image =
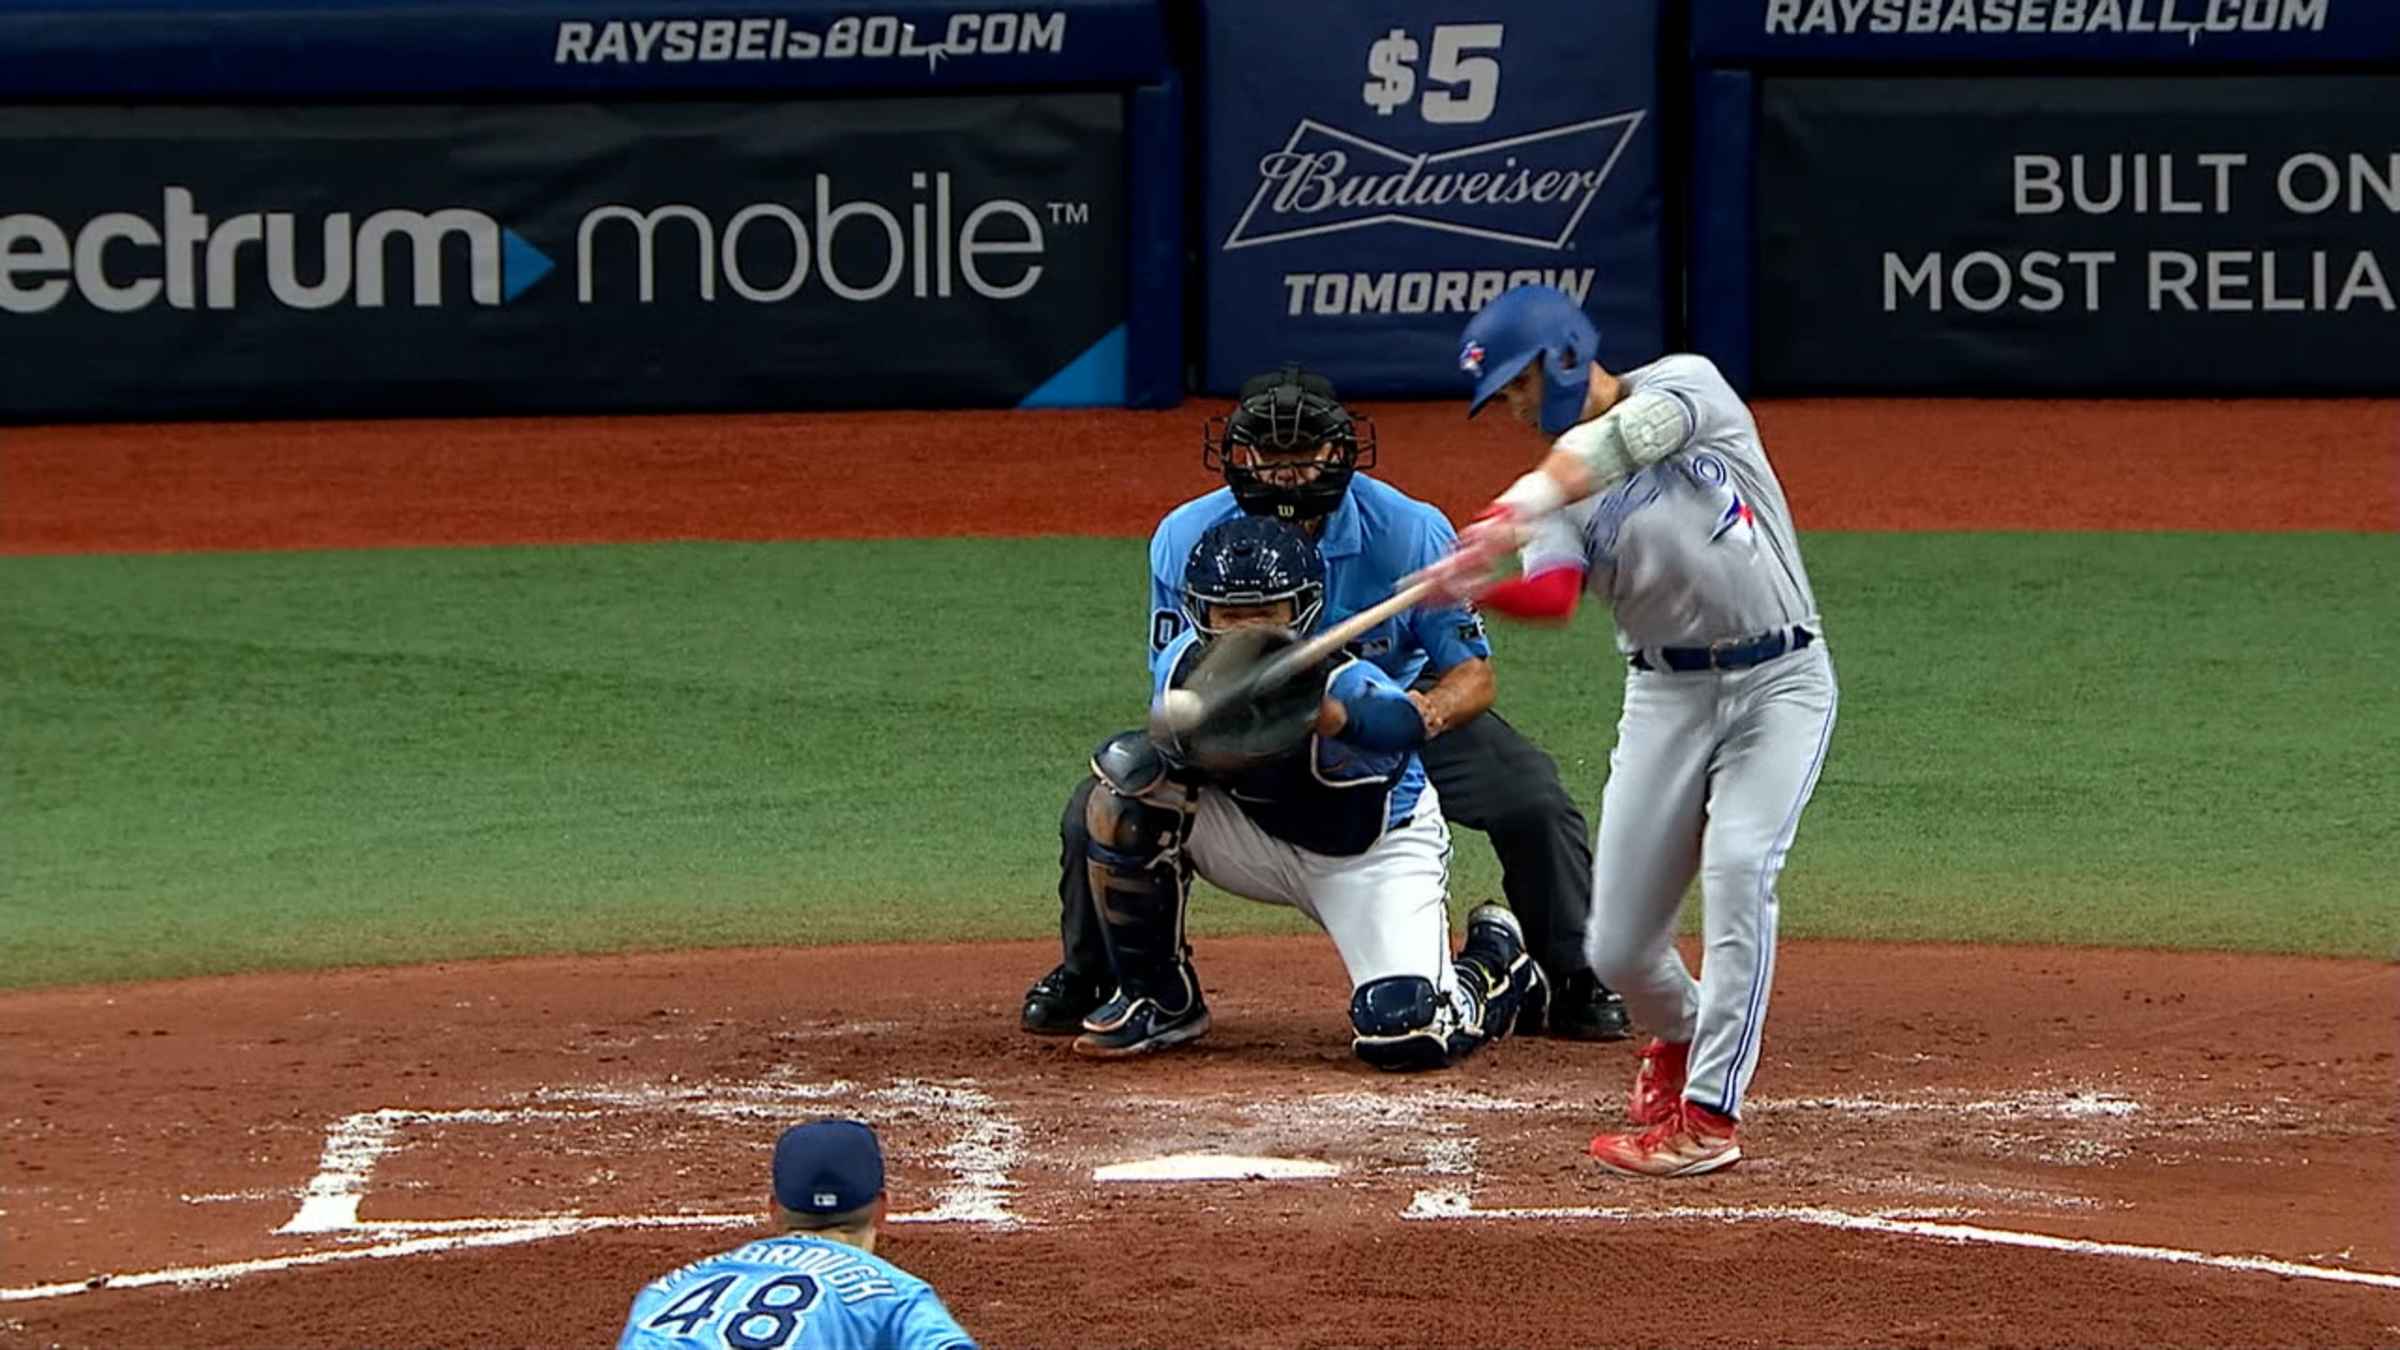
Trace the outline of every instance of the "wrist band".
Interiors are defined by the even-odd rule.
[[[1546,473],[1538,469],[1523,476],[1499,496],[1497,504],[1508,509],[1520,523],[1532,523],[1557,511],[1565,502],[1564,490]]]

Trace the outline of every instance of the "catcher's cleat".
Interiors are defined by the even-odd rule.
[[[1604,1168],[1619,1175],[1666,1178],[1703,1174],[1735,1165],[1741,1157],[1735,1120],[1687,1101],[1665,1119],[1639,1133],[1605,1133],[1592,1139],[1588,1152]]]
[[[1456,964],[1476,969],[1485,976],[1485,987],[1478,991],[1487,1013],[1484,1035],[1495,1040],[1524,1025],[1527,1005],[1546,1001],[1550,989],[1539,968],[1526,953],[1521,923],[1509,908],[1493,901],[1476,906],[1468,915],[1465,940]]]
[[[1665,1121],[1675,1112],[1685,1090],[1690,1043],[1671,1043],[1654,1037],[1640,1052],[1640,1062],[1629,1097],[1628,1116],[1637,1124],[1649,1126]]]
[[[1506,1033],[1513,1036],[1532,1036],[1541,1034],[1546,1021],[1550,1004],[1556,991],[1548,976],[1538,964],[1527,958],[1520,971],[1518,1000],[1513,1024]]]
[[[1062,963],[1030,987],[1025,996],[1021,1014],[1021,1027],[1027,1032],[1039,1035],[1065,1036],[1079,1034],[1083,1029],[1083,1020],[1104,1002],[1104,993],[1097,982]]]
[[[1182,977],[1188,996],[1179,1010],[1168,1010],[1154,996],[1129,994],[1123,987],[1082,1022],[1083,1032],[1074,1042],[1075,1053],[1095,1058],[1121,1058],[1152,1052],[1197,1039],[1210,1029],[1210,1016],[1195,979],[1187,966]]]
[[[1550,1006],[1560,990],[1557,982],[1537,966],[1538,979],[1533,982],[1520,1008],[1512,1034],[1519,1037],[1543,1036],[1547,1029]]]
[[[1572,975],[1554,985],[1548,1013],[1548,1032],[1555,1038],[1583,1041],[1614,1041],[1630,1039],[1633,1033],[1629,1012],[1622,998],[1586,970]]]

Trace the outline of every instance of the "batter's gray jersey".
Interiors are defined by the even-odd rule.
[[[1586,569],[1586,588],[1611,606],[1622,652],[1748,637],[1797,624],[1818,625],[1816,602],[1801,558],[1790,511],[1748,410],[1709,359],[1679,353],[1620,374],[1626,393],[1653,392],[1670,395],[1684,407],[1689,434],[1683,448],[1606,492],[1569,505],[1536,527],[1522,554],[1526,575],[1563,566]]]

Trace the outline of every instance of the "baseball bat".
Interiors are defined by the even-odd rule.
[[[1417,605],[1433,588],[1432,580],[1422,580],[1406,586],[1380,602],[1346,618],[1263,663],[1252,677],[1228,688],[1212,698],[1187,690],[1170,690],[1161,701],[1161,711],[1168,730],[1179,735],[1198,727],[1236,704],[1253,700],[1321,661],[1353,639],[1390,618]]]

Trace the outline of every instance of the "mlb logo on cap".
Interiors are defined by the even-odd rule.
[[[1467,373],[1481,375],[1486,351],[1484,346],[1477,342],[1469,341],[1463,346],[1460,358],[1460,368]]]
[[[884,1191],[884,1159],[874,1132],[860,1121],[828,1118],[790,1127],[776,1140],[771,1180],[775,1198],[780,1207],[805,1215],[827,1217],[862,1210]]]

